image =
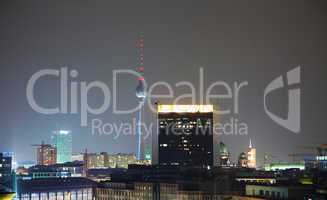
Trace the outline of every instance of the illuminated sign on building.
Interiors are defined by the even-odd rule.
[[[213,112],[213,105],[158,105],[158,112],[161,113],[194,113],[198,112],[203,113],[208,113]]]

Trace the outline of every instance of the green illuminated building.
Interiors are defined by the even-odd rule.
[[[145,149],[145,160],[149,161],[150,163],[152,159],[152,147],[151,143],[147,143]]]
[[[273,171],[280,170],[295,169],[304,170],[305,168],[305,164],[303,163],[272,163],[270,164],[266,164],[265,167],[265,171]]]
[[[56,130],[58,131],[54,131],[54,132],[51,139],[52,139],[52,144],[56,147],[57,151],[57,163],[60,163],[71,162],[72,154],[72,136],[70,131],[66,130]]]

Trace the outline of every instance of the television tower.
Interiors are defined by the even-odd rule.
[[[137,71],[139,74],[138,80],[138,84],[136,88],[136,97],[138,98],[139,102],[141,105],[140,109],[137,111],[136,122],[136,126],[137,146],[137,160],[143,160],[143,149],[144,143],[142,133],[142,123],[144,108],[144,104],[146,96],[144,81],[145,81],[144,76],[144,34],[145,33],[141,32],[138,40],[137,45],[139,52],[139,65],[137,69]]]

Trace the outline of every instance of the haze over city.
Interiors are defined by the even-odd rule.
[[[144,32],[144,77],[149,85],[163,80],[173,86],[179,81],[190,81],[196,88],[197,103],[199,103],[199,71],[203,69],[205,90],[212,82],[223,81],[232,87],[236,83],[248,82],[239,92],[239,113],[235,115],[224,115],[219,118],[220,122],[228,123],[233,116],[248,126],[248,135],[222,134],[218,139],[227,145],[233,160],[237,160],[239,153],[247,149],[250,138],[257,151],[257,161],[262,165],[265,154],[273,155],[276,160],[289,160],[288,154],[296,152],[299,145],[316,146],[322,143],[326,137],[325,121],[327,116],[326,96],[327,79],[326,56],[327,50],[326,1],[262,1],[256,0],[249,6],[248,2],[239,1],[236,6],[232,1],[200,2],[179,1],[171,2],[167,1],[155,2],[147,1],[114,2],[109,1],[92,3],[85,2],[71,3],[36,1],[13,1],[1,3],[1,24],[0,87],[2,91],[0,125],[1,151],[10,151],[15,152],[17,160],[35,160],[35,149],[29,145],[43,141],[50,142],[50,137],[55,129],[70,129],[73,137],[73,152],[82,152],[86,147],[90,152],[136,153],[136,135],[122,136],[115,139],[113,135],[92,134],[91,126],[81,127],[79,114],[66,114],[46,115],[35,112],[28,103],[26,96],[26,86],[32,75],[42,69],[60,69],[65,66],[68,70],[77,70],[78,76],[68,80],[79,82],[103,81],[113,91],[113,70],[122,69],[137,70],[139,63],[139,53],[137,43],[140,32]],[[264,90],[272,80],[299,66],[301,70],[301,129],[299,133],[294,133],[275,123],[265,112],[263,102]],[[35,87],[35,98],[42,105],[46,107],[58,106],[60,102],[60,90],[59,79],[55,77],[45,77]],[[136,77],[125,75],[118,80],[118,108],[129,108],[137,105],[138,100],[134,93],[137,82]],[[269,108],[286,119],[288,106],[287,89],[278,91],[268,99]],[[105,113],[95,116],[89,115],[90,119],[100,119],[105,123],[131,123],[136,114],[113,114],[112,105]],[[94,90],[89,93],[88,104],[94,108],[103,103],[103,96],[100,90]],[[234,103],[233,98],[217,100],[211,103],[225,109],[233,109]],[[145,108],[143,120],[147,123],[156,123],[156,115]],[[173,87],[175,97],[190,92],[182,87]],[[157,88],[155,94],[166,94],[166,88]],[[175,98],[161,100],[162,103],[171,104]],[[223,88],[214,90],[221,95],[226,92]],[[185,99],[182,103],[189,104],[191,100]]]

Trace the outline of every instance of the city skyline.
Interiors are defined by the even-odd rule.
[[[326,135],[327,101],[327,0],[321,0],[229,0],[127,1],[27,1],[11,0],[0,2],[0,89],[2,93],[0,100],[0,200],[165,200],[218,200],[222,199],[245,200],[286,199],[327,200],[327,139]]]
[[[0,36],[4,43],[1,47],[1,89],[4,93],[0,101],[3,114],[0,118],[0,137],[2,142],[0,151],[15,152],[18,160],[33,160],[35,154],[30,145],[47,139],[58,128],[71,130],[73,135],[73,152],[82,152],[87,147],[91,152],[136,153],[136,136],[122,136],[115,140],[113,135],[92,135],[91,127],[81,127],[78,115],[44,115],[36,113],[28,104],[26,98],[26,84],[32,75],[42,69],[59,69],[66,66],[69,70],[77,69],[78,73],[77,81],[102,81],[112,87],[112,71],[116,69],[136,69],[139,57],[136,42],[139,32],[145,31],[147,44],[145,49],[147,81],[151,84],[160,81],[165,81],[173,85],[180,81],[189,81],[199,88],[199,69],[203,66],[206,87],[215,81],[225,81],[231,85],[235,82],[248,81],[248,85],[242,89],[240,95],[238,120],[247,124],[249,128],[248,135],[221,135],[220,140],[228,146],[233,161],[237,161],[239,153],[246,151],[250,137],[257,148],[257,162],[262,166],[265,154],[272,154],[278,160],[289,160],[288,154],[298,152],[297,145],[318,146],[325,140],[326,100],[327,73],[326,64],[326,15],[323,11],[325,2],[307,3],[303,1],[293,1],[293,3],[263,3],[256,0],[256,6],[249,8],[245,2],[240,3],[238,7],[226,2],[189,4],[180,2],[173,5],[167,2],[158,5],[144,2],[132,3],[137,9],[127,8],[121,3],[111,7],[108,2],[90,9],[86,3],[81,3],[77,6],[70,4],[63,10],[56,10],[56,3],[42,2],[39,9],[32,3],[25,2],[26,6],[18,7],[17,14],[1,12],[4,27]],[[263,92],[266,86],[277,77],[284,74],[301,65],[301,133],[295,134],[272,121],[265,113],[263,105]],[[51,107],[58,104],[59,90],[57,78],[50,78],[35,88],[37,98],[43,105]],[[123,78],[119,91],[120,107],[127,107],[137,102],[135,95],[135,78]],[[269,102],[277,113],[286,117],[287,103],[287,94],[284,90]],[[110,110],[97,117],[105,122],[131,122],[136,113],[124,115],[115,115]],[[101,94],[94,92],[89,98],[92,106],[102,103]],[[233,100],[223,100],[214,103],[224,108],[232,107]],[[155,118],[151,112],[145,110],[146,123],[155,122]],[[3,9],[14,10],[18,4],[11,2],[3,5]],[[181,88],[177,88],[175,97],[186,92]],[[229,122],[231,116],[222,116],[221,122]],[[164,89],[159,89],[157,93],[166,93]],[[199,17],[194,17],[193,13],[198,13]],[[171,99],[162,103],[172,103]],[[184,104],[190,104],[189,100],[185,100]]]

